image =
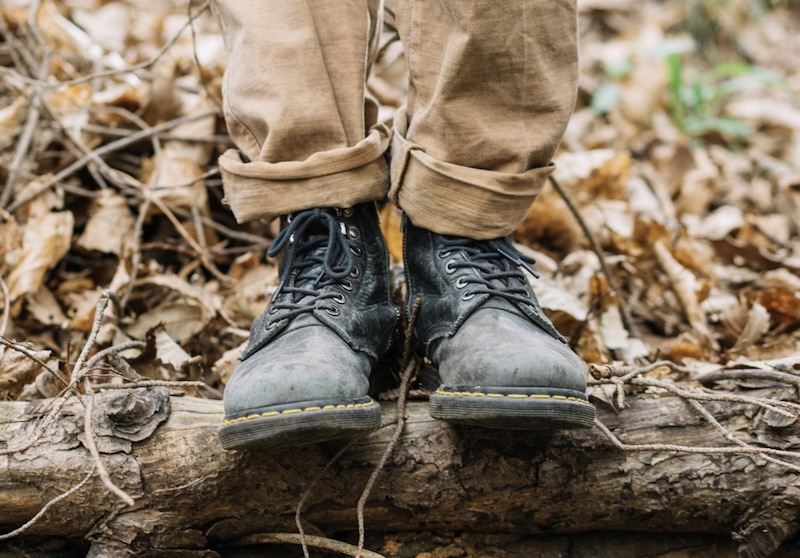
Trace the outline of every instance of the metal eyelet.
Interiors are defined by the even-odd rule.
[[[324,307],[323,310],[332,316],[339,316],[341,312],[338,306],[332,306],[330,307]]]
[[[341,208],[341,215],[344,217],[352,217],[353,213],[353,211],[352,207]]]
[[[345,290],[349,291],[353,291],[354,287],[353,282],[348,279],[346,279],[341,282],[341,287]]]
[[[350,249],[352,254],[356,256],[357,257],[361,257],[363,254],[363,249],[359,247],[351,246]]]
[[[464,292],[460,297],[462,301],[467,301],[473,298],[475,298],[474,297],[476,293],[472,292]]]
[[[268,320],[265,327],[265,330],[271,330],[277,323],[277,321]]]
[[[439,259],[444,259],[449,256],[452,252],[452,250],[448,249],[441,249],[437,254],[437,255]]]
[[[356,240],[360,238],[361,234],[360,230],[356,227],[351,225],[347,229],[347,231],[349,238]]]
[[[455,285],[456,288],[459,289],[465,288],[468,284],[464,277],[459,277],[456,282]]]
[[[340,293],[335,293],[335,295],[331,297],[331,299],[339,304],[343,304],[346,302],[346,298],[344,294]]]
[[[456,268],[452,266],[455,264],[455,260],[448,260],[445,265],[445,272],[448,274],[453,274],[456,270]]]
[[[360,269],[357,267],[353,267],[353,268],[349,275],[350,277],[355,279],[356,278],[360,277],[361,273],[360,274]]]

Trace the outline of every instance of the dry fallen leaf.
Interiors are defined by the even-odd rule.
[[[25,385],[33,381],[40,374],[45,373],[43,367],[25,353],[5,345],[0,345],[0,400],[15,400]],[[27,347],[32,356],[56,369],[56,365],[50,351],[44,350],[37,350]]]
[[[74,222],[72,213],[67,211],[49,213],[29,221],[25,225],[22,243],[22,256],[12,268],[7,280],[10,300],[14,301],[27,292],[35,292],[42,284],[48,271],[59,263],[70,249]]]
[[[689,323],[694,330],[708,346],[718,350],[719,346],[711,331],[706,317],[700,305],[698,295],[700,288],[697,280],[693,273],[678,262],[663,242],[657,241],[653,246],[657,260],[670,280],[670,285],[677,295]]]
[[[77,246],[85,250],[120,255],[126,243],[130,242],[134,231],[135,218],[129,208],[127,200],[116,192],[106,189],[100,191],[98,196],[93,200],[89,212],[89,219],[85,226],[84,231],[77,240]]]

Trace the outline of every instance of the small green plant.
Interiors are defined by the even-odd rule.
[[[595,91],[590,102],[590,108],[596,113],[600,115],[606,115],[619,105],[621,94],[621,81],[629,75],[632,67],[631,61],[627,59],[610,62],[604,62],[603,67],[604,75],[609,79],[601,84]]]
[[[697,139],[712,133],[716,133],[726,138],[737,140],[746,137],[751,131],[749,125],[742,120],[724,115],[724,104],[733,94],[756,87],[773,86],[782,86],[783,82],[776,74],[764,68],[740,62],[732,62],[720,63],[705,71],[696,72],[691,77],[684,66],[685,52],[673,51],[666,55],[668,78],[668,100],[669,114],[673,123],[691,138]]]
[[[735,142],[748,136],[751,132],[750,126],[744,121],[725,114],[725,104],[734,94],[748,90],[767,87],[787,88],[786,83],[774,72],[765,68],[739,61],[718,63],[707,69],[700,69],[701,61],[696,51],[696,42],[689,38],[673,37],[660,42],[647,55],[654,60],[663,60],[666,66],[667,76],[666,102],[671,121],[695,143],[701,142],[712,135],[721,136],[724,140]],[[606,79],[594,92],[589,105],[592,110],[599,115],[606,115],[616,108],[621,101],[622,82],[628,77],[632,69],[632,62],[628,59],[604,63],[603,70]]]

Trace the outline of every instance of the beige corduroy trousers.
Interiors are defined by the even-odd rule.
[[[226,123],[236,147],[219,158],[226,198],[237,220],[265,219],[313,207],[344,207],[389,196],[417,226],[441,233],[484,239],[508,235],[521,222],[553,168],[551,161],[573,109],[577,90],[578,61],[575,0],[397,0],[386,6],[379,0],[217,0],[212,2],[229,54],[223,90]],[[367,92],[366,81],[377,50],[385,13],[401,38],[408,64],[409,92],[406,105],[395,114],[392,130],[377,122],[377,105]]]

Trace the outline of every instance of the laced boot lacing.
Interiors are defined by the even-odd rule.
[[[338,316],[341,312],[339,306],[347,301],[344,291],[353,291],[353,282],[349,279],[358,277],[360,273],[352,255],[359,255],[360,248],[352,247],[348,240],[348,235],[358,239],[360,232],[353,227],[347,228],[328,210],[317,208],[302,212],[290,218],[288,224],[278,235],[268,251],[268,256],[275,257],[289,245],[283,259],[280,284],[272,299],[268,313],[271,317],[265,325],[268,330],[279,321],[290,319],[318,308],[322,309],[332,316]]]
[[[424,351],[441,376],[441,385],[429,398],[432,417],[452,422],[495,428],[528,430],[562,428],[587,428],[593,425],[594,411],[585,394],[585,367],[579,357],[567,347],[565,340],[542,312],[525,271],[538,279],[538,274],[531,266],[535,261],[517,250],[507,238],[484,240],[438,235],[433,240],[438,265],[425,267],[423,258],[419,259],[421,270],[430,270],[433,280],[419,272],[417,284],[423,298],[422,312],[425,308],[425,295],[429,293],[434,310],[416,333],[422,336]],[[457,290],[448,297],[441,296],[441,289],[448,285]],[[455,331],[446,329],[450,323],[460,323]],[[445,285],[441,283],[442,276],[436,277],[436,272],[446,274]],[[434,338],[426,347],[424,338]]]
[[[445,265],[445,273],[454,274],[460,269],[476,270],[477,274],[466,274],[459,276],[455,283],[455,288],[464,291],[459,298],[466,301],[481,293],[503,298],[513,303],[534,304],[529,284],[519,266],[528,271],[533,277],[538,278],[538,274],[531,266],[536,260],[520,253],[505,239],[496,239],[480,241],[465,238],[442,236],[442,243],[446,246],[437,252],[440,259],[448,258],[454,251],[464,252],[466,260],[449,259]],[[513,267],[508,267],[508,262],[513,263]]]

